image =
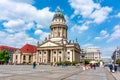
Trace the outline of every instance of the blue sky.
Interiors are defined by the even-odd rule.
[[[77,38],[81,48],[92,47],[99,47],[102,54],[102,57],[110,57],[113,52],[116,48],[118,46],[120,46],[120,4],[119,6],[120,0],[0,0],[0,45],[6,45],[16,47],[21,47],[25,44],[28,43],[36,45],[37,41],[41,42],[48,36],[50,32],[50,28],[49,27],[51,23],[51,21],[56,10],[57,6],[60,6],[62,13],[64,14],[67,21],[68,29],[68,40],[74,40]]]

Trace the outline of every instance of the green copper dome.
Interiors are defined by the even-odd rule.
[[[57,7],[57,11],[54,15],[53,20],[56,18],[63,18],[64,20],[64,16],[61,11],[59,7]]]

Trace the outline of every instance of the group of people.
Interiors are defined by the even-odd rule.
[[[96,64],[90,64],[90,68],[92,69],[93,67],[95,71],[96,67]]]

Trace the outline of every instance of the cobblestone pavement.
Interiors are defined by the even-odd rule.
[[[76,68],[75,66],[71,66],[65,67],[64,68],[60,66],[58,67],[51,66],[47,65],[41,65],[36,67],[36,69],[32,69],[32,66],[30,65],[0,65],[0,80],[115,80],[108,70],[105,70],[105,68],[96,68],[96,70],[92,69],[87,70],[83,71],[82,68],[78,67],[80,68]],[[111,77],[110,79],[107,77]]]

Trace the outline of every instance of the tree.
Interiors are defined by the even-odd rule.
[[[89,59],[85,59],[84,62],[85,66],[86,65],[90,63],[90,60]]]
[[[116,62],[116,64],[120,65],[120,59],[117,59]]]
[[[8,61],[10,57],[10,56],[7,50],[3,50],[1,51],[0,52],[0,62],[4,62],[2,63],[7,62],[8,62]]]

